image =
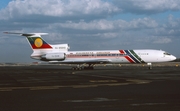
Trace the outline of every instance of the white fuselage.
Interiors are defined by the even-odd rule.
[[[76,64],[83,63],[122,63],[146,63],[163,62],[172,61],[176,59],[176,57],[164,51],[160,50],[153,50],[147,49],[149,50],[108,50],[90,51],[74,51],[60,52],[48,51],[48,53],[52,55],[52,58],[49,58],[44,61],[63,63],[78,63]],[[33,53],[31,56],[32,58],[41,60],[42,57],[43,56],[36,53]],[[58,56],[63,53],[65,55],[64,59],[53,58]],[[45,54],[45,53],[46,52],[42,53]]]
[[[80,59],[84,60],[95,59],[107,59],[111,61],[111,63],[143,63],[143,61],[147,63],[150,62],[162,62],[171,61],[177,59],[173,56],[171,55],[167,55],[163,54],[165,53],[164,51],[154,50],[132,50],[142,59],[140,59],[131,53],[129,51],[129,54],[125,52],[126,53],[120,53],[120,51],[118,50],[105,50],[101,51],[70,51],[65,54],[67,54],[66,57],[67,60],[75,60]]]

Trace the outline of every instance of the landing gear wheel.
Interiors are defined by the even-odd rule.
[[[93,65],[94,67],[94,64],[89,64],[89,66],[85,67],[81,65],[77,65],[76,67],[72,67],[72,70],[93,70],[94,69]]]
[[[148,63],[146,64],[150,67],[147,69],[151,70],[152,68],[152,63]]]
[[[82,70],[82,68],[80,67],[78,67],[78,70]]]
[[[81,67],[72,67],[72,70],[83,70],[85,68]]]

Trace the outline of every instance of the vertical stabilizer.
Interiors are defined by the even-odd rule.
[[[50,49],[53,47],[51,45],[44,41],[41,37],[36,35],[37,36],[27,36],[27,40],[28,40],[30,45],[33,50],[36,49]]]

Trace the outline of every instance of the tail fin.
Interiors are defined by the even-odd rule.
[[[36,35],[37,36],[27,36],[27,40],[28,40],[33,50],[34,49],[43,49],[52,48],[51,45],[44,41],[41,37]]]
[[[44,41],[41,37],[41,35],[47,35],[47,33],[17,33],[9,32],[5,32],[3,33],[10,34],[20,34],[21,36],[25,36],[27,39],[30,45],[33,50],[36,49],[50,49],[53,47],[51,45]]]

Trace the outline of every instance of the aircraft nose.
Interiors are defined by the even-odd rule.
[[[177,59],[176,58],[176,57],[172,55],[171,59],[172,61]]]

